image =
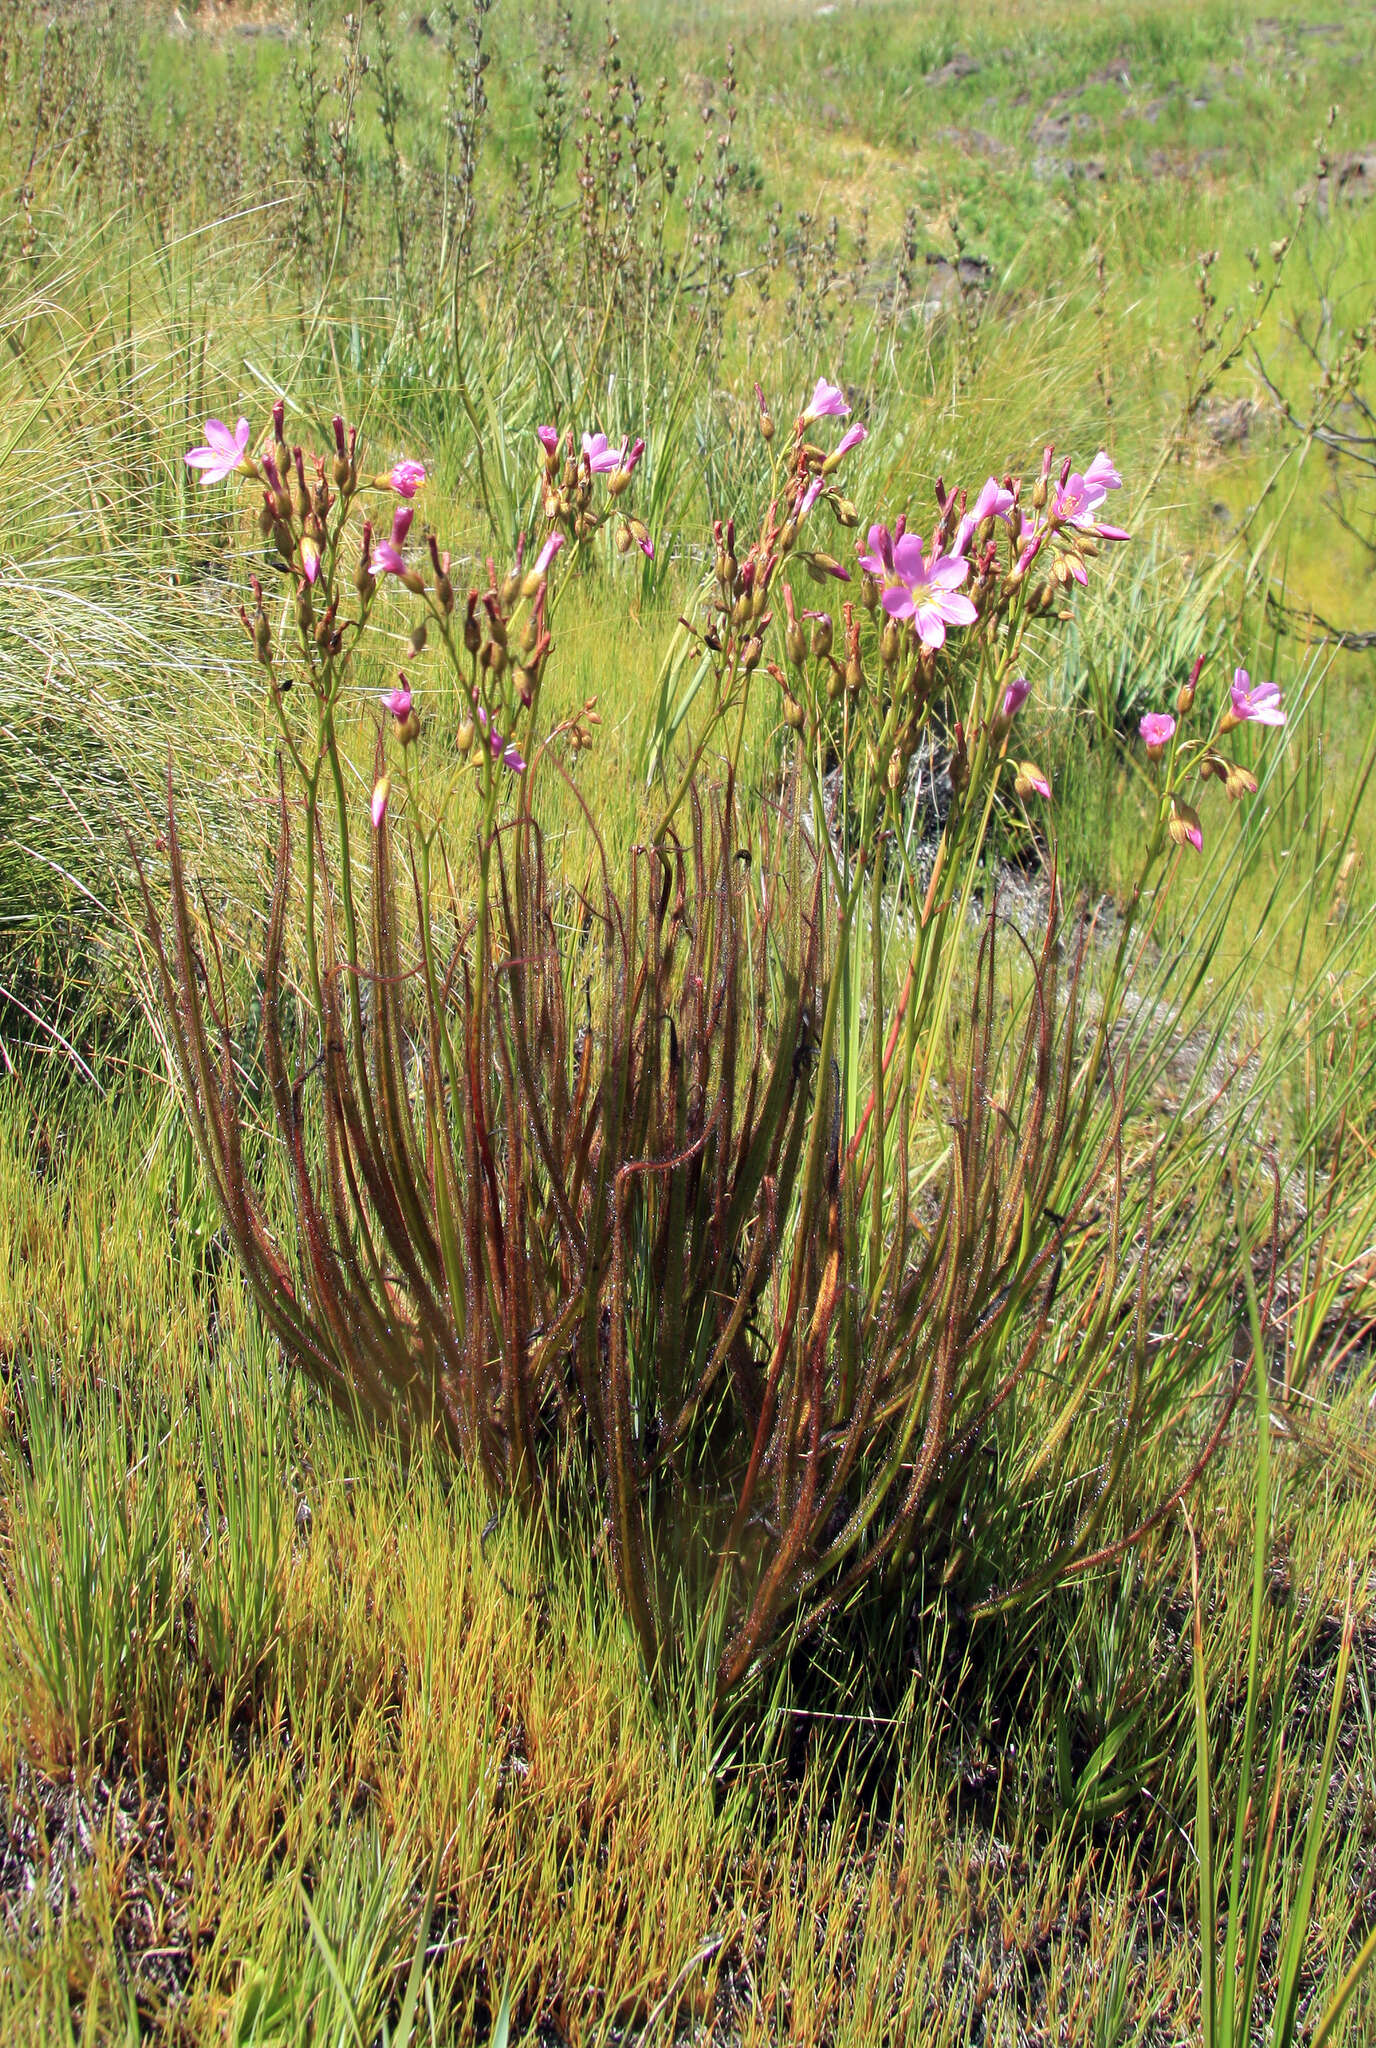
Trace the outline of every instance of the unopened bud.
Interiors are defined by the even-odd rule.
[[[785,693],[783,705],[784,722],[790,729],[801,732],[805,725],[805,713],[802,705],[789,694]]]
[[[1197,813],[1191,806],[1173,797],[1171,813],[1168,823],[1169,836],[1176,845],[1182,847],[1188,845],[1197,852],[1202,850],[1202,827]]]
[[[891,793],[896,793],[902,785],[904,778],[904,760],[901,752],[896,748],[891,753],[886,774],[887,787]]]
[[[1025,761],[1017,764],[1015,776],[1015,790],[1020,799],[1026,801],[1033,796],[1048,800],[1051,794],[1049,782],[1036,763]]]
[[[830,616],[824,613],[814,619],[812,626],[811,643],[812,654],[817,658],[824,658],[830,654],[833,641],[833,625]]]
[[[261,612],[256,615],[253,624],[253,637],[257,658],[264,665],[269,665],[271,658],[271,634],[267,617]]]
[[[759,414],[759,429],[762,439],[767,443],[771,443],[775,433],[775,423],[770,413],[762,408]]]
[[[839,524],[846,528],[855,528],[859,523],[859,514],[852,500],[833,497],[830,501],[832,511]]]
[[[628,526],[623,522],[618,526],[615,536],[615,545],[618,553],[624,556],[629,553],[634,544],[634,538]]]
[[[1181,687],[1178,693],[1176,703],[1176,710],[1178,715],[1183,716],[1190,712],[1194,704],[1196,692],[1193,682],[1188,682]]]
[[[403,718],[395,722],[395,729],[398,738],[403,748],[413,744],[420,734],[420,716],[413,707]]]
[[[493,638],[484,646],[481,656],[481,662],[494,678],[499,678],[503,673],[507,664],[507,651],[505,645]]]
[[[862,577],[860,588],[861,602],[865,609],[872,613],[878,608],[881,596],[881,588],[877,579],[868,570]]]
[[[419,655],[426,646],[428,634],[426,619],[422,618],[417,621],[410,634],[410,648],[413,655]]]
[[[467,755],[472,746],[474,738],[474,724],[472,718],[465,718],[459,725],[456,735],[456,746],[460,754]]]
[[[881,661],[886,669],[891,669],[896,666],[901,654],[903,642],[902,629],[898,621],[892,618],[887,618],[880,635],[880,649]]]
[[[800,668],[805,663],[807,648],[806,639],[801,624],[796,618],[791,618],[788,623],[785,634],[785,643],[789,661]]]

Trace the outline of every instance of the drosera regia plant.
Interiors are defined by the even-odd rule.
[[[250,1287],[283,1351],[345,1409],[411,1439],[441,1438],[491,1490],[574,1530],[594,1484],[613,1577],[656,1680],[689,1661],[726,1693],[951,1526],[978,1451],[1040,1380],[1032,1473],[1112,1394],[1115,1442],[1067,1497],[1049,1572],[1119,1548],[1131,1447],[1149,1417],[1154,1373],[1175,1384],[1170,1335],[1147,1339],[1152,1233],[1119,1260],[1123,1090],[1110,1039],[1132,905],[1092,1031],[1081,1001],[1089,928],[1063,917],[1052,869],[1045,934],[1032,946],[987,917],[973,960],[963,944],[996,811],[1053,802],[1048,776],[1011,744],[1027,714],[1033,654],[1104,547],[1129,538],[1102,515],[1122,479],[1102,451],[1080,472],[1047,450],[1033,481],[991,475],[973,498],[938,481],[934,526],[862,521],[839,479],[865,432],[841,387],[821,378],[785,436],[757,393],[773,479],[763,510],[716,521],[708,581],[689,620],[710,677],[696,731],[620,875],[584,807],[601,874],[572,921],[541,830],[552,780],[582,803],[566,760],[596,740],[596,703],[550,708],[560,594],[581,553],[653,549],[633,506],[643,442],[566,425],[539,428],[530,543],[464,593],[437,535],[421,526],[425,470],[409,458],[374,474],[345,420],[321,455],[286,444],[283,405],[262,437],[212,421],[187,462],[207,482],[244,480],[280,603],[253,572],[242,616],[281,741],[275,882],[260,973],[262,1086],[292,1180],[295,1244],[254,1178],[258,1108],[233,1021],[239,961],[192,889],[169,788],[166,892],[144,874],[149,955],[170,1064]],[[1240,720],[1278,720],[1276,693],[1240,675],[1208,742],[1183,742],[1167,713],[1143,723],[1161,804],[1140,879],[1179,853],[1187,769],[1241,791],[1217,743]],[[948,750],[953,800],[934,856],[919,873],[909,830],[909,764],[932,741]],[[409,618],[409,664],[360,720],[358,667]],[[755,689],[777,710],[783,778],[746,750]],[[1068,1261],[1096,1276],[1064,1321],[1056,1291]],[[1008,1008],[997,967],[1017,953],[1025,995]],[[1191,1444],[1174,1498],[1203,1466]],[[801,603],[801,577],[833,597]]]

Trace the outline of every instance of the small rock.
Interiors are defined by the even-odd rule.
[[[977,73],[981,67],[978,61],[964,53],[957,53],[945,64],[925,74],[924,82],[930,87],[939,87],[958,82]]]

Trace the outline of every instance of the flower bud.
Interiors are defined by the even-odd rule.
[[[852,500],[833,497],[830,501],[833,513],[839,524],[846,528],[855,528],[859,522],[859,514]]]
[[[901,654],[903,643],[903,634],[901,624],[893,618],[887,618],[880,634],[880,650],[881,660],[885,668],[891,670],[896,666]]]
[[[876,577],[867,571],[863,574],[860,586],[861,603],[867,611],[873,613],[879,605],[881,596],[881,587]]]
[[[257,659],[265,666],[269,665],[271,660],[271,633],[268,619],[264,613],[260,612],[254,618],[252,630]]]
[[[741,651],[741,664],[746,673],[752,672],[758,665],[762,654],[763,644],[761,637],[757,634],[752,634],[745,642]]]
[[[424,651],[427,642],[428,632],[426,619],[423,617],[416,622],[411,632],[409,641],[411,653],[417,656]]]
[[[785,724],[794,731],[803,732],[805,725],[805,713],[802,705],[785,691],[783,705],[783,715]]]
[[[1179,689],[1176,701],[1176,710],[1178,715],[1183,716],[1189,713],[1193,706],[1196,692],[1193,682],[1188,682]]]
[[[420,720],[418,712],[411,708],[404,717],[396,721],[395,727],[398,738],[403,748],[413,744],[420,734]]]
[[[815,658],[824,658],[830,654],[833,641],[833,624],[829,613],[814,614],[811,637],[811,652]]]
[[[456,747],[460,754],[467,755],[471,749],[474,738],[474,721],[466,716],[460,723],[456,733]]]
[[[478,654],[482,643],[481,629],[475,616],[477,597],[476,592],[469,592],[463,637],[466,651],[471,654]]]
[[[494,638],[484,646],[480,657],[482,664],[494,678],[499,678],[504,673],[508,659],[505,645]]]
[[[1202,850],[1202,828],[1197,812],[1189,805],[1173,797],[1168,827],[1170,837],[1177,846],[1189,845],[1197,852]]]
[[[1226,763],[1224,781],[1225,793],[1229,798],[1235,801],[1245,794],[1256,795],[1258,788],[1257,778],[1249,771],[1237,763]]]
[[[1026,801],[1035,796],[1042,799],[1049,799],[1051,794],[1050,785],[1045,775],[1036,764],[1030,761],[1017,763],[1015,777],[1015,790],[1020,799]]]
[[[903,755],[896,747],[891,753],[886,773],[886,782],[890,793],[897,793],[903,783],[905,766]]]

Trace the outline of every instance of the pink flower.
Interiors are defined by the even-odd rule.
[[[1001,711],[1003,719],[1011,721],[1028,697],[1031,690],[1030,681],[1024,677],[1018,677],[1011,683],[1005,693]]]
[[[427,473],[423,464],[417,460],[407,458],[400,461],[392,469],[388,480],[393,491],[406,500],[413,498],[418,488],[424,485],[427,479]]]
[[[304,534],[299,544],[299,554],[303,573],[308,584],[314,585],[320,574],[320,552],[318,544],[310,534]]]
[[[921,540],[917,534],[905,534],[893,545],[893,581],[883,592],[882,604],[891,617],[913,620],[918,637],[925,647],[938,648],[944,644],[947,627],[973,624],[978,616],[974,603],[957,592],[968,575],[969,563],[957,556],[924,558]]]
[[[1048,778],[1034,762],[1024,761],[1017,764],[1015,775],[1015,791],[1024,801],[1032,794],[1044,800],[1050,800],[1051,790]]]
[[[1013,492],[1000,485],[995,477],[989,476],[974,505],[961,520],[953,548],[953,554],[964,556],[975,533],[988,517],[998,517],[1008,521],[1014,505]]]
[[[218,482],[237,472],[249,473],[251,466],[247,453],[251,430],[248,420],[240,417],[233,432],[220,420],[210,419],[205,422],[206,445],[189,450],[183,458],[187,466],[200,472],[200,481],[204,485]]]
[[[867,436],[867,429],[865,425],[856,421],[846,432],[828,459],[829,466],[837,466],[852,449],[863,443]]]
[[[893,536],[887,525],[875,523],[869,528],[867,542],[869,552],[858,554],[859,566],[873,577],[882,579],[894,574]]]
[[[637,437],[627,450],[624,443],[620,459],[620,467],[629,478],[645,452],[646,444],[643,437]]]
[[[376,544],[369,563],[370,573],[374,575],[391,574],[401,576],[407,571],[402,551],[414,516],[413,507],[404,504],[396,507],[390,539]]]
[[[582,455],[592,474],[608,474],[621,467],[621,451],[610,447],[604,433],[589,434],[585,432],[582,437]]]
[[[374,829],[379,829],[386,814],[390,785],[390,776],[384,773],[375,784],[371,800],[371,816]]]
[[[1057,487],[1052,503],[1052,516],[1060,522],[1109,539],[1128,539],[1128,534],[1122,529],[1097,524],[1097,514],[1109,490],[1122,488],[1122,480],[1106,452],[1100,450],[1083,474],[1074,471]]]
[[[811,398],[801,416],[803,423],[811,423],[823,417],[847,417],[851,409],[841,388],[819,377]]]
[[[1176,732],[1176,719],[1169,713],[1149,712],[1144,714],[1139,723],[1139,733],[1145,744],[1149,758],[1158,759]]]
[[[547,537],[533,566],[533,572],[538,578],[546,575],[555,558],[565,542],[565,537],[562,531],[556,530]]]
[[[490,749],[494,758],[500,756],[503,764],[512,772],[518,774],[526,772],[526,761],[514,743],[504,742],[502,734],[491,724],[484,706],[476,705],[476,719],[487,736]]]
[[[557,454],[559,446],[559,436],[558,431],[553,425],[542,425],[537,427],[535,431],[547,457],[553,459]]]
[[[1286,723],[1286,715],[1281,706],[1279,686],[1269,680],[1252,685],[1247,670],[1237,668],[1231,688],[1230,716],[1236,723],[1253,722],[1278,728]]]
[[[409,717],[412,707],[412,692],[407,678],[404,672],[399,672],[399,685],[381,696],[384,708],[400,723]]]

